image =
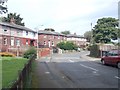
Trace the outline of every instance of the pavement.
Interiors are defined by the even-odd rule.
[[[90,52],[88,51],[89,52],[84,51],[80,51],[84,53],[80,55],[80,58],[86,59],[90,61],[100,61],[102,59],[100,58],[91,57],[89,56]],[[50,60],[51,58],[50,54],[49,56],[39,58],[42,60],[45,59],[48,60],[46,59]],[[63,54],[64,54],[64,53],[63,52]]]

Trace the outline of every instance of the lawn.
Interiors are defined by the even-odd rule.
[[[22,70],[24,66],[25,63],[27,63],[28,59],[24,58],[8,57],[2,57],[2,88],[7,88],[11,87],[12,83],[14,83],[18,76],[18,70]]]

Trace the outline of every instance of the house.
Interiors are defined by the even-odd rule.
[[[82,48],[86,46],[87,42],[87,40],[82,36],[74,34],[70,34],[68,35],[67,36],[67,41],[71,41],[79,47]]]
[[[50,31],[40,30],[38,33],[38,46],[41,47],[47,47],[51,48],[52,47],[56,47],[57,43],[59,43],[59,42],[67,40],[67,37],[63,34],[57,33],[59,32]]]
[[[0,22],[0,49],[2,52],[6,52],[13,48],[15,49],[16,48],[23,48],[29,46],[37,46],[37,32],[34,31],[30,29],[23,26],[17,25],[12,22],[10,23]]]
[[[57,44],[62,41],[72,41],[73,42],[80,47],[84,47],[86,44],[86,39],[82,36],[73,34],[67,35],[61,34],[57,32],[52,31],[40,30],[38,33],[38,43],[39,47],[56,47]]]

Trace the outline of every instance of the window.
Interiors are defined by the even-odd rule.
[[[14,37],[11,37],[11,46],[14,46]]]
[[[33,37],[35,37],[35,33],[33,33]]]
[[[26,45],[28,45],[28,40],[26,40]]]
[[[28,31],[26,31],[26,35],[28,35]]]
[[[48,36],[44,35],[44,39],[45,38]]]
[[[7,33],[7,31],[8,30],[4,29],[4,33]]]
[[[5,30],[4,28],[4,32],[7,32],[6,28]]]
[[[44,40],[44,45],[46,45],[46,42]]]
[[[7,38],[2,39],[5,41],[3,42],[5,46],[6,44],[7,46]]]
[[[54,42],[52,40],[52,46],[54,46]]]
[[[18,38],[16,41],[16,46],[20,46],[20,40]]]

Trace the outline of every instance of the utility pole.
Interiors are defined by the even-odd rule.
[[[91,37],[90,44],[93,44],[93,36],[92,25],[92,21],[90,25],[91,25]]]

